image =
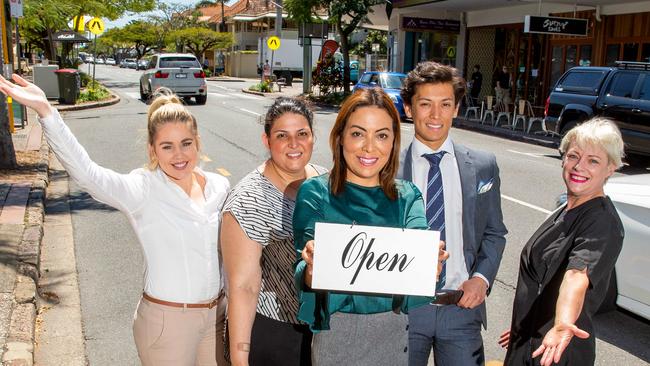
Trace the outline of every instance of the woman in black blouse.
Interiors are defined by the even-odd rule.
[[[502,346],[508,348],[504,365],[593,365],[595,361],[595,339],[592,318],[604,298],[616,260],[621,249],[624,235],[622,223],[611,201],[604,193],[604,185],[609,177],[622,165],[623,145],[620,130],[608,119],[595,118],[575,128],[566,134],[561,143],[563,176],[567,189],[567,202],[552,214],[531,237],[521,254],[519,275],[514,304],[511,328],[503,333],[499,341]]]

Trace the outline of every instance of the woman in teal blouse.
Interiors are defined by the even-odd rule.
[[[334,165],[330,173],[304,181],[298,193],[293,219],[295,244],[298,255],[295,278],[299,293],[299,306],[298,319],[308,324],[315,334],[312,345],[312,365],[406,365],[408,360],[407,345],[407,313],[409,309],[429,302],[431,298],[390,295],[367,295],[310,290],[311,281],[315,223],[320,222],[418,229],[427,230],[423,200],[420,191],[410,182],[395,179],[399,161],[400,128],[398,114],[390,98],[379,88],[360,90],[350,96],[342,106],[330,136]],[[441,241],[438,268],[439,274],[442,263],[448,256]]]

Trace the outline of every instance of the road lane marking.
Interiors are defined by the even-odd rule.
[[[524,155],[536,158],[540,158],[544,157],[544,154],[530,153],[507,149],[506,151],[517,154]]]
[[[538,211],[543,213],[547,215],[549,215],[552,211],[547,210],[538,206],[510,197],[502,194],[501,197],[512,202],[519,204],[524,206]]]
[[[252,114],[256,116],[260,116],[262,115],[256,112],[251,111],[243,108],[239,108],[239,110]]]
[[[233,94],[236,95],[238,97],[246,99],[261,100],[265,99],[264,97],[250,96],[252,95],[243,94],[237,93],[239,94]]]
[[[140,94],[137,92],[125,92],[126,95],[130,98],[132,98],[138,100],[140,99]]]
[[[231,176],[231,173],[227,170],[224,168],[217,168],[216,170],[223,176],[227,177]]]
[[[209,95],[220,98],[230,98],[233,96],[231,95],[218,93],[210,92]]]

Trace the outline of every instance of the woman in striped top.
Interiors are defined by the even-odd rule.
[[[313,147],[312,121],[314,115],[301,100],[290,98],[278,98],[265,115],[263,141],[270,152],[270,158],[244,178],[232,190],[225,204],[221,240],[229,299],[228,314],[229,342],[232,365],[310,365],[311,332],[306,325],[301,325],[296,316],[298,307],[296,291],[293,282],[293,266],[295,259],[292,218],[298,188],[304,179],[324,173],[326,169],[309,164]]]

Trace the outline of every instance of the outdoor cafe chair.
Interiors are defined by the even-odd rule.
[[[481,124],[484,124],[489,116],[490,118],[490,123],[494,125],[495,116],[495,112],[493,103],[494,101],[494,96],[486,96],[485,105],[486,103],[486,108],[482,116],[481,120]]]
[[[469,115],[473,113],[473,116],[475,120],[480,119],[479,108],[481,107],[476,106],[474,103],[473,99],[466,94],[464,98],[465,102],[466,108],[464,116],[465,119],[469,119]]]

